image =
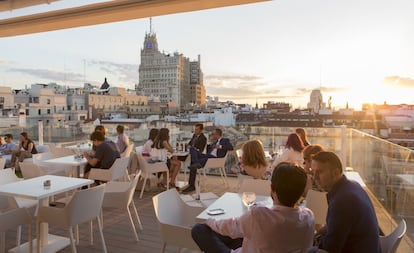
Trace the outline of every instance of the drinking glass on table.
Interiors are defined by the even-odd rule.
[[[255,204],[256,198],[256,194],[253,192],[243,192],[242,194],[242,198],[243,204],[249,208]]]

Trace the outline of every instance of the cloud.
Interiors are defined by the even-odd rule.
[[[76,82],[83,82],[83,78],[84,78],[82,74],[71,72],[66,72],[51,70],[46,69],[24,68],[11,68],[7,70],[10,72],[14,72],[23,74],[52,81],[60,81],[64,80]]]
[[[113,75],[117,77],[120,81],[128,83],[137,83],[138,81],[138,65],[134,64],[120,63],[110,61],[94,60],[90,60],[87,62],[88,66],[96,66],[102,71]]]
[[[312,89],[304,88],[300,88],[296,89],[297,94],[300,95],[300,94],[305,95],[311,95],[309,94],[313,91],[311,90],[318,89],[322,91],[320,92],[334,93],[338,92],[342,92],[347,90],[350,88],[344,87],[323,87],[323,86],[321,87]]]
[[[267,82],[261,77],[256,76],[240,75],[206,75],[204,81],[208,96],[218,96],[222,100],[235,100],[258,99],[270,99],[285,98],[285,96],[280,96],[280,90],[274,88],[271,84]]]
[[[384,82],[389,85],[391,86],[395,86],[405,88],[410,88],[414,87],[414,79],[413,79],[406,77],[393,76],[389,76],[384,78]]]

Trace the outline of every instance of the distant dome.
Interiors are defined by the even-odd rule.
[[[104,82],[101,86],[100,89],[108,89],[110,86],[107,81],[107,80],[106,76]]]

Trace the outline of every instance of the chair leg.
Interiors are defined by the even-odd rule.
[[[18,226],[17,230],[16,239],[16,245],[19,246],[20,246],[21,242],[21,226]]]
[[[131,201],[136,217],[136,218],[138,222],[140,230],[144,230],[143,229],[142,223],[139,216],[135,205],[134,200]]]
[[[167,190],[169,190],[170,180],[169,176],[169,172],[168,169],[166,173],[167,175]]]
[[[103,233],[102,228],[102,224],[100,218],[99,220],[99,215],[97,218],[99,230],[102,243],[102,245],[104,253],[107,253],[107,250],[105,242]]]
[[[91,219],[89,223],[90,233],[90,245],[93,245],[93,222]]]
[[[75,243],[75,239],[73,233],[73,227],[71,227],[73,226],[69,227],[69,233],[71,245],[72,253],[76,253],[77,252]]]
[[[143,184],[141,188],[140,199],[142,199],[144,189],[146,185],[147,177],[145,176]]]
[[[5,245],[6,241],[5,238],[5,232],[1,232],[0,235],[0,253],[5,253]]]
[[[76,245],[79,245],[79,225],[76,225],[75,229],[76,241]]]
[[[135,236],[136,241],[140,241],[139,240],[136,230],[134,222],[130,211],[128,205],[127,207],[127,211],[130,221],[132,230]]]
[[[40,232],[41,234],[40,224],[41,224],[39,219],[37,217],[36,223],[36,227],[37,243],[37,251],[38,253],[41,252],[41,246],[40,248],[42,241],[41,243],[41,239]]]
[[[163,242],[163,244],[161,248],[161,253],[164,253],[165,251],[166,246],[166,242]]]

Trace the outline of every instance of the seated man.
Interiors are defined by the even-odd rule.
[[[2,144],[0,148],[0,155],[9,155],[18,148],[17,143],[16,145],[13,141],[13,135],[11,134],[6,134],[3,139],[5,143]],[[11,166],[10,162],[11,155],[10,157],[4,156],[2,157],[5,158],[6,158],[6,167],[10,167]]]
[[[381,252],[379,240],[379,229],[375,211],[370,199],[364,189],[357,183],[349,180],[343,175],[341,162],[337,155],[332,152],[328,152],[322,151],[312,157],[311,165],[316,183],[325,190],[328,191],[328,209],[326,222],[326,226],[319,231],[320,238],[318,247],[314,247],[310,252],[317,252],[317,248],[336,253],[345,253],[367,252],[374,253]]]
[[[308,248],[312,245],[314,232],[314,220],[313,213],[308,209],[304,207],[298,207],[296,204],[304,191],[307,179],[306,174],[302,168],[295,164],[283,162],[278,164],[273,173],[271,181],[271,196],[273,200],[273,206],[269,208],[261,206],[254,206],[248,211],[240,217],[221,220],[212,219],[208,219],[205,224],[196,224],[192,229],[192,236],[194,240],[203,252],[207,253],[254,252],[279,253],[294,252],[306,252]]]
[[[118,150],[115,146],[105,141],[105,137],[102,132],[95,132],[91,134],[90,139],[96,147],[96,151],[93,157],[90,156],[88,152],[85,151],[83,154],[88,163],[86,165],[84,169],[84,178],[88,178],[89,172],[92,168],[109,169],[113,164],[117,158],[120,158],[120,154]]]
[[[195,181],[196,177],[197,169],[202,168],[206,163],[209,158],[220,158],[225,157],[228,150],[233,150],[233,147],[229,139],[222,136],[222,130],[218,128],[214,130],[212,137],[212,143],[207,145],[207,154],[202,154],[199,150],[192,146],[190,147],[191,163],[189,167],[190,171],[189,182],[188,180],[189,186],[181,192],[186,193],[191,192],[195,190]]]

